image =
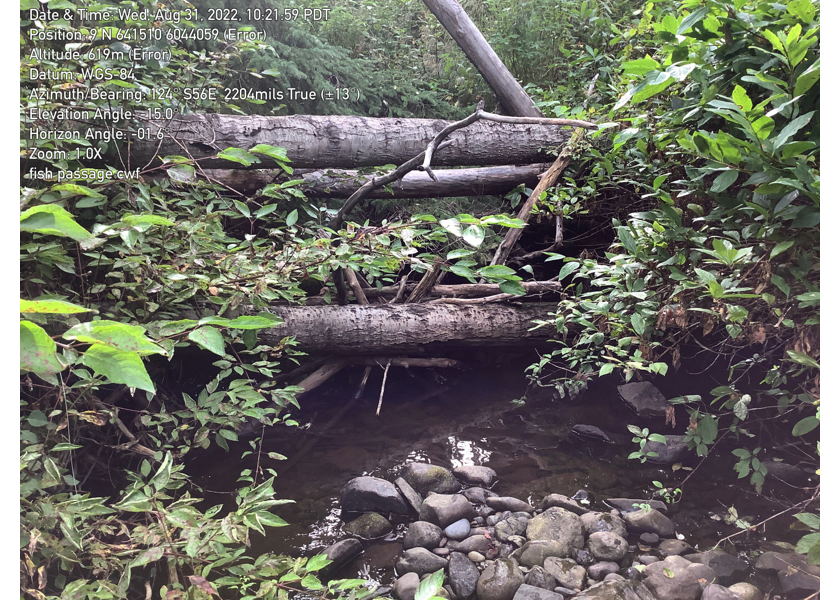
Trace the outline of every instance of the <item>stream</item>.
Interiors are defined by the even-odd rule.
[[[537,506],[544,496],[553,493],[571,496],[580,489],[590,493],[592,510],[610,510],[602,501],[608,498],[654,498],[653,480],[674,488],[689,476],[678,504],[668,507],[679,537],[699,550],[708,550],[723,538],[740,531],[726,520],[730,506],[755,524],[808,496],[806,492],[769,477],[761,496],[733,472],[734,457],[724,442],[721,452],[703,462],[695,475],[692,470],[701,460],[693,455],[680,467],[647,465],[626,457],[639,446],[630,442],[626,424],[635,424],[663,434],[683,434],[688,421],[685,409],[677,407],[677,426],[673,428],[662,422],[645,422],[620,400],[615,388],[620,379],[599,379],[574,403],[547,395],[518,405],[511,402],[522,397],[528,385],[522,371],[531,362],[502,354],[466,373],[438,370],[391,368],[386,384],[380,415],[375,415],[382,382],[382,370],[375,367],[361,398],[337,424],[323,434],[320,429],[355,395],[364,368],[349,368],[301,401],[302,410],[294,415],[306,428],[283,427],[263,433],[261,464],[279,471],[275,484],[277,497],[296,501],[274,511],[290,525],[269,529],[265,537],[254,534],[252,552],[309,556],[350,535],[344,531],[338,492],[350,478],[367,475],[393,481],[407,462],[424,462],[451,468],[464,465],[490,466],[499,475],[493,491],[500,495],[517,497]],[[205,488],[209,504],[228,502],[241,470],[255,467],[254,454],[240,460],[247,443],[232,444],[230,452],[214,451],[189,466],[198,484]],[[385,586],[394,583],[394,566],[403,548],[401,539],[410,520],[396,518],[394,531],[381,539],[362,541],[366,550],[333,577],[359,577]],[[745,559],[767,549],[789,552],[803,532],[789,530],[789,524],[778,518],[754,533],[738,535],[722,548]],[[705,394],[720,383],[707,374],[691,376],[684,373],[655,380],[666,398],[687,394]],[[572,433],[573,425],[593,425],[629,443],[611,445],[583,439]],[[266,458],[265,453],[276,452],[291,458],[314,435],[318,444],[284,472],[284,462]],[[765,589],[774,584],[753,570],[749,580]],[[777,455],[762,454],[761,458],[791,458],[776,448]]]

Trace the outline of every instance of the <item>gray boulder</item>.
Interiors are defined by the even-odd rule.
[[[421,547],[430,549],[437,548],[443,536],[442,531],[438,526],[432,523],[424,521],[417,521],[410,524],[404,538],[404,548],[409,549],[417,547]]]
[[[420,519],[434,523],[441,527],[445,527],[461,519],[472,519],[475,515],[475,510],[466,498],[459,494],[448,495],[444,494],[432,494],[424,499],[419,512]]]
[[[607,575],[620,572],[620,566],[614,562],[603,561],[590,565],[587,569],[587,573],[592,580],[599,581],[605,579]]]
[[[396,564],[396,571],[400,576],[408,572],[413,572],[422,575],[426,573],[432,573],[447,566],[447,560],[430,552],[430,551],[424,548],[412,548],[405,551]]]
[[[414,600],[414,596],[420,582],[418,574],[413,572],[408,572],[397,579],[394,584],[394,592],[398,599],[399,600]]]
[[[510,511],[514,512],[518,511],[529,512],[533,512],[534,509],[527,503],[514,497],[495,497],[488,497],[485,504],[498,511]]]
[[[668,409],[671,405],[658,389],[651,382],[637,382],[618,386],[618,392],[622,400],[626,403],[642,418],[655,418],[664,417]]]
[[[327,556],[331,563],[320,572],[320,574],[327,575],[333,572],[363,552],[363,547],[360,541],[355,538],[351,538],[334,543],[319,553]]]
[[[470,487],[461,492],[469,501],[478,504],[485,504],[488,497],[497,497],[499,495],[487,489],[480,487]]]
[[[522,584],[516,592],[513,600],[564,600],[563,596],[559,594],[540,587],[533,586],[526,584]]]
[[[527,542],[520,548],[515,551],[511,556],[519,563],[528,567],[539,566],[543,566],[547,558],[552,557],[566,558],[569,557],[569,549],[567,545],[560,542],[549,540],[537,540]]]
[[[735,594],[738,600],[764,600],[764,594],[755,586],[747,582],[740,582],[729,586],[729,590]]]
[[[724,586],[717,584],[711,584],[704,589],[701,596],[701,600],[739,600],[737,595]]]
[[[415,512],[419,513],[422,503],[422,497],[401,477],[395,480],[395,485],[405,498]]]
[[[591,587],[579,594],[575,596],[575,600],[657,600],[649,590],[644,585],[637,581],[624,580],[622,581],[607,581],[599,583]]]
[[[627,529],[623,520],[619,517],[610,513],[600,512],[588,512],[580,516],[588,536],[598,532],[610,532],[624,538],[627,538]]]
[[[670,465],[682,461],[689,453],[689,449],[688,444],[684,441],[685,435],[664,435],[665,443],[654,441],[648,441],[644,451],[651,452],[656,452],[657,456],[648,458],[647,462],[660,465]]]
[[[377,513],[368,513],[344,525],[344,529],[348,532],[364,539],[373,539],[381,537],[392,531],[392,527],[389,521],[381,515]]]
[[[809,482],[810,474],[804,470],[796,466],[773,460],[765,460],[760,463],[767,469],[767,476],[776,479],[793,486],[802,487],[807,486]]]
[[[589,550],[595,558],[607,561],[620,561],[627,553],[629,546],[628,542],[623,538],[611,532],[595,532],[589,536],[587,546]]]
[[[588,425],[582,425],[578,424],[573,426],[572,433],[583,439],[609,444],[615,444],[619,441],[596,426]]]
[[[675,531],[675,527],[673,522],[666,516],[653,508],[648,511],[638,511],[627,513],[624,517],[628,530],[632,533],[643,533],[648,532],[655,533],[662,538],[674,536]]]
[[[558,585],[566,588],[579,590],[583,588],[586,578],[587,572],[585,568],[577,564],[572,559],[551,557],[546,559],[544,566],[547,573],[554,577]]]
[[[541,566],[534,566],[528,573],[525,578],[525,584],[549,590],[553,590],[558,585],[555,578],[550,574]]]
[[[791,593],[812,592],[820,589],[820,567],[808,564],[806,556],[798,554],[786,554],[775,552],[765,552],[756,563],[756,568],[760,570],[776,571],[784,593]]]
[[[675,555],[684,555],[693,550],[693,547],[684,541],[675,539],[667,539],[660,542],[658,549],[659,554],[664,558],[665,557]],[[685,557],[692,562],[704,562],[699,560],[694,560],[687,556]]]
[[[728,585],[744,578],[748,572],[750,567],[749,563],[745,560],[730,554],[721,549],[716,549],[705,552],[689,554],[683,556],[688,560],[694,563],[704,564],[713,570],[718,581]]]
[[[475,590],[480,574],[474,562],[465,555],[458,552],[454,552],[450,554],[449,569],[449,580],[456,597],[459,598],[466,598],[472,595]]]
[[[642,574],[642,581],[651,591],[658,600],[698,600],[702,594],[703,588],[701,581],[705,584],[713,583],[714,574],[709,567],[695,563],[691,563],[682,557],[676,556],[670,556],[661,561],[650,564],[644,570]]]
[[[539,507],[544,510],[553,507],[558,507],[563,508],[578,515],[582,515],[586,513],[588,509],[579,505],[576,501],[569,498],[564,495],[558,494],[549,494],[548,496],[544,497]]]
[[[488,467],[478,466],[460,466],[453,469],[455,477],[467,484],[485,487],[490,487],[497,477],[496,471]]]
[[[495,526],[495,531],[496,535],[500,541],[506,541],[512,536],[520,536],[524,534],[527,528],[529,519],[522,517],[511,517],[498,522]]]
[[[379,478],[365,476],[352,479],[345,484],[340,491],[340,505],[343,510],[350,512],[392,512],[402,514],[409,514],[409,509],[403,497],[392,483]]]
[[[458,542],[449,541],[447,547],[453,552],[460,552],[466,554],[473,552],[485,553],[489,550],[492,544],[491,540],[482,535],[475,535],[469,537],[462,541]]]
[[[487,566],[481,574],[477,583],[476,592],[479,600],[512,600],[520,586],[524,583],[524,576],[519,569],[516,561],[508,557],[487,562]]]
[[[461,485],[455,478],[451,471],[443,467],[422,463],[408,463],[403,467],[401,475],[420,495],[425,496],[431,492],[442,494],[452,494],[460,491]]]
[[[585,531],[581,518],[575,514],[559,507],[551,507],[529,521],[526,531],[526,537],[530,540],[554,540],[567,545],[571,552],[571,548],[583,548]]]
[[[444,529],[444,534],[448,539],[457,540],[462,540],[469,536],[470,532],[470,521],[464,518],[454,522]]]

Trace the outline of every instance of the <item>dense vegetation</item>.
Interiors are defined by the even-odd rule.
[[[274,316],[224,317],[236,305],[301,300],[307,293],[334,296],[330,273],[350,265],[374,285],[392,283],[409,268],[422,273],[440,257],[452,279],[497,281],[515,294],[536,269],[558,275],[570,292],[544,327],[557,328],[563,341],[529,371],[534,382],[574,396],[594,377],[622,375],[626,379],[678,369],[684,351],[728,361],[730,381],[707,397],[676,398],[690,413],[688,436],[701,457],[726,435],[737,439],[733,469],[761,490],[766,471],[758,459],[762,447],[775,443],[767,424],[794,436],[797,450],[819,465],[819,7],[810,0],[777,3],[707,0],[628,2],[487,0],[462,5],[547,116],[584,116],[602,125],[581,147],[566,176],[536,207],[544,216],[561,214],[571,231],[606,231],[607,243],[583,238],[520,270],[486,266],[504,228],[522,225],[506,214],[521,197],[418,202],[410,215],[385,201],[354,213],[356,225],[333,231],[324,225],[339,205],[307,202],[298,180],[279,180],[256,198],[234,198],[195,178],[200,165],[181,155],[143,169],[143,180],[107,181],[99,170],[90,179],[55,183],[21,179],[21,591],[31,598],[172,598],[278,598],[300,588],[330,596],[366,593],[362,580],[322,582],[315,576],[324,562],[248,553],[249,536],[285,523],[273,514],[276,455],[261,453],[258,438],[250,442],[234,507],[195,508],[203,496],[183,470],[185,455],[238,440],[239,426],[255,420],[264,427],[297,425],[287,409],[298,402],[283,376],[300,358],[292,339],[274,348],[259,344],[256,332],[277,322]],[[493,93],[419,0],[337,1],[327,22],[274,23],[266,43],[154,42],[172,51],[171,60],[136,63],[128,87],[143,92],[142,107],[153,111],[348,114],[453,118],[466,115],[481,95],[493,107]],[[64,48],[63,42],[32,42],[25,12],[21,13],[21,175],[29,172],[33,152],[95,147],[114,153],[115,141],[29,139],[29,107],[56,110],[62,102],[39,99],[29,68],[75,70],[91,66],[128,67],[125,58],[101,52],[86,62],[30,59],[32,47]],[[262,88],[341,86],[360,91],[356,103],[183,102],[183,89],[244,84]],[[198,351],[216,354],[215,373],[185,392],[173,367]],[[40,23],[45,30],[88,30],[73,14],[77,7],[103,11],[117,3],[52,0],[49,5],[72,18]],[[219,153],[235,163],[266,156],[291,173],[283,148],[265,146]],[[819,562],[818,502],[797,518],[811,530],[797,548]],[[382,225],[370,237],[357,236],[355,227],[374,215]],[[58,155],[45,161],[54,169],[77,169],[80,162]],[[114,27],[173,28],[172,23],[116,21]],[[233,0],[206,0],[201,9],[238,6]],[[151,98],[149,89],[171,86],[173,98]],[[86,100],[78,105],[110,109],[121,102]],[[585,91],[596,74],[595,94],[584,107]],[[135,0],[118,4],[139,9],[153,3]],[[291,3],[266,0],[259,6],[285,8]],[[137,131],[138,123],[124,120],[117,125]],[[84,52],[109,45],[81,44]],[[114,85],[85,82],[104,91]]]

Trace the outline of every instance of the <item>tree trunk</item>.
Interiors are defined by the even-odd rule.
[[[543,115],[486,41],[459,3],[455,0],[422,0],[453,38],[482,76],[511,115],[539,117]]]
[[[461,306],[417,304],[386,304],[364,306],[272,307],[270,311],[285,319],[285,324],[260,332],[260,338],[266,344],[277,344],[286,336],[295,336],[299,344],[298,348],[307,352],[344,355],[383,354],[435,350],[444,346],[501,346],[534,345],[557,334],[553,326],[530,331],[533,319],[547,319],[549,313],[557,308],[552,304],[535,304],[519,307],[495,305],[479,306]]]
[[[451,122],[443,120],[298,115],[279,117],[201,114],[178,116],[170,122],[151,122],[152,134],[156,133],[158,125],[167,127],[166,137],[160,141],[132,143],[123,159],[131,168],[162,165],[157,156],[177,155],[207,158],[231,146],[248,150],[259,144],[284,147],[294,168],[349,168],[403,163],[423,152],[434,136]],[[433,164],[441,166],[477,166],[550,162],[551,157],[546,150],[562,148],[571,136],[568,130],[557,125],[508,124],[482,120],[451,134],[452,145],[435,155]],[[244,165],[224,159],[201,160],[202,168],[243,169]],[[276,168],[273,160],[264,156],[262,161],[246,167],[252,169]],[[121,160],[112,157],[111,161],[123,168]]]
[[[410,172],[400,181],[391,184],[392,193],[382,188],[377,188],[369,194],[367,198],[428,198],[491,195],[504,195],[522,183],[531,189],[539,182],[538,175],[549,168],[550,162],[522,166],[512,165],[478,168],[435,170],[439,181],[434,181],[424,172]],[[291,178],[307,181],[300,188],[310,199],[327,197],[344,199],[352,195],[359,187],[372,178],[371,174],[361,175],[355,170],[325,169],[300,173],[296,170]],[[206,169],[207,176],[245,195],[252,195],[285,174],[276,170],[261,169],[249,171],[225,169]]]
[[[443,296],[477,297],[499,294],[501,290],[499,284],[455,284],[451,285],[435,285],[426,293],[430,296],[445,297]],[[521,282],[528,294],[547,293],[561,293],[565,285],[555,281],[544,281],[542,282]],[[380,289],[373,288],[365,290],[366,296],[372,298],[394,295],[398,293],[400,285],[386,286]],[[410,292],[417,283],[410,283],[404,288]]]

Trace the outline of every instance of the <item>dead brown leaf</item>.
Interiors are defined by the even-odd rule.
[[[212,584],[203,577],[193,575],[188,577],[189,582],[200,590],[204,592],[209,594],[218,595],[217,591]]]
[[[672,428],[676,427],[675,412],[675,406],[669,406],[666,410],[666,420],[665,418],[666,425],[670,425]]]

